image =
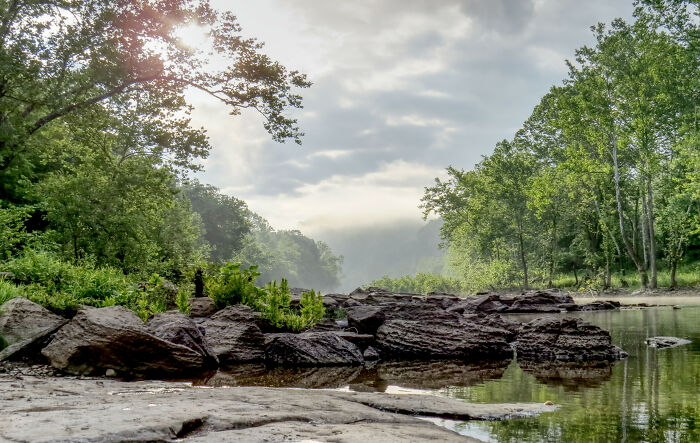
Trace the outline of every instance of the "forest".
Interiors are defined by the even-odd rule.
[[[227,106],[233,117],[248,109],[258,113],[268,134],[276,141],[301,143],[302,132],[288,110],[303,107],[299,90],[311,86],[305,75],[288,69],[266,56],[259,41],[243,38],[235,17],[229,12],[215,12],[206,1],[179,2],[57,1],[0,1],[0,272],[0,302],[23,294],[62,313],[82,305],[124,304],[136,307],[140,295],[133,285],[142,281],[141,292],[162,289],[164,280],[179,284],[182,299],[192,295],[192,280],[197,268],[214,277],[226,262],[256,265],[260,285],[285,278],[285,287],[304,284],[325,291],[338,285],[342,260],[325,244],[294,231],[277,231],[243,202],[193,178],[212,147],[204,128],[194,128],[189,117],[193,107],[184,99],[187,88],[199,90]],[[211,49],[191,48],[178,37],[193,25],[206,31],[212,42]],[[166,308],[146,301],[145,311]]]
[[[693,2],[673,1],[637,2],[633,22],[618,19],[609,24],[592,26],[596,45],[579,48],[568,65],[568,78],[550,89],[512,139],[502,141],[472,169],[447,168],[448,180],[436,179],[434,185],[426,188],[421,203],[425,216],[436,214],[443,220],[441,235],[448,252],[449,264],[461,283],[442,281],[441,285],[468,291],[487,288],[560,286],[601,289],[638,285],[644,288],[696,283],[700,272],[700,138],[698,127],[700,88],[700,29]],[[421,286],[407,276],[407,281],[385,279],[384,286]]]

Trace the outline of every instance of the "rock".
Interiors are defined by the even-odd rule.
[[[644,341],[648,346],[656,348],[661,349],[680,346],[692,343],[690,340],[675,337],[663,336],[654,337],[648,338]]]
[[[507,319],[500,315],[496,314],[486,314],[480,313],[478,314],[464,314],[463,317],[464,321],[472,322],[477,324],[491,327],[502,331],[503,335],[507,342],[511,342],[514,341],[519,331],[522,324],[511,319]]]
[[[519,313],[540,312],[561,312],[559,305],[573,304],[574,300],[568,293],[551,290],[538,290],[524,293],[515,297],[513,302],[507,310],[507,312]]]
[[[465,313],[497,313],[506,311],[513,302],[513,297],[509,297],[497,294],[492,294],[489,293],[470,297],[465,300],[454,304],[446,310],[450,312]]]
[[[363,358],[367,361],[375,361],[380,359],[380,354],[374,347],[368,346],[363,353]]]
[[[389,355],[425,359],[460,358],[474,360],[493,358],[502,359],[512,355],[512,350],[508,344],[507,337],[504,330],[483,325],[468,321],[456,320],[449,321],[424,319],[426,320],[387,320],[377,331],[376,338],[381,351]]]
[[[113,369],[110,368],[105,371],[105,376],[108,377],[116,377],[117,375],[116,371]]]
[[[364,369],[362,366],[333,366],[311,367],[284,367],[280,366],[268,367],[263,363],[249,364],[237,365],[224,371],[218,371],[209,378],[196,383],[211,387],[239,386],[288,387],[310,389],[334,389],[346,387],[353,380],[357,378]]]
[[[11,345],[27,339],[35,335],[55,330],[66,321],[61,317],[52,313],[43,307],[25,298],[18,297],[10,300],[0,306],[0,335]]]
[[[621,304],[615,301],[596,301],[582,305],[578,305],[576,310],[581,311],[593,311],[608,310],[612,310],[620,308]]]
[[[3,396],[3,422],[0,428],[0,439],[8,441],[78,441],[82,442],[153,441],[226,441],[230,442],[297,441],[305,440],[347,442],[396,441],[427,442],[465,442],[475,441],[417,417],[415,415],[442,418],[492,420],[533,416],[539,413],[554,411],[556,407],[535,403],[503,404],[473,404],[457,399],[420,395],[400,395],[250,387],[234,387],[227,389],[203,389],[183,383],[149,382],[122,382],[114,380],[89,380],[27,377],[20,383],[8,377],[0,377],[0,390]]]
[[[18,297],[8,301],[0,307],[0,343],[0,360],[2,361],[22,355],[34,360],[40,349],[46,342],[51,335],[68,321],[52,313],[43,307],[24,298]]]
[[[241,305],[227,307],[201,323],[205,330],[205,341],[219,360],[221,365],[229,365],[246,362],[263,361],[265,357],[264,346],[264,336],[258,324],[261,320],[260,315],[248,307]]]
[[[353,332],[349,331],[336,331],[331,332],[339,337],[352,343],[356,345],[362,351],[375,343],[374,336],[367,334],[357,334]]]
[[[209,297],[194,297],[189,299],[190,307],[190,317],[196,318],[209,317],[216,312],[216,308],[214,300]]]
[[[153,335],[169,342],[184,346],[197,352],[205,358],[205,366],[215,368],[218,364],[218,359],[207,343],[203,333],[192,320],[183,314],[178,312],[172,313],[161,313],[157,314],[148,322],[147,327],[149,331]]]
[[[570,361],[613,361],[628,356],[625,352],[612,344],[610,334],[606,331],[577,318],[549,318],[545,317],[534,320],[522,326],[517,336],[516,351],[519,359]]]
[[[385,315],[381,306],[355,306],[347,309],[347,319],[349,328],[354,328],[358,333],[374,335],[385,319]]]
[[[273,364],[283,366],[322,366],[345,365],[360,365],[364,363],[362,353],[356,345],[340,337],[332,332],[307,332],[298,334],[283,333],[277,334],[267,334],[265,344],[265,351],[266,361]]]
[[[74,318],[57,332],[54,338],[41,352],[55,368],[77,375],[103,374],[105,370],[111,368],[120,373],[136,376],[154,377],[166,375],[182,375],[201,372],[205,367],[206,360],[203,355],[187,347],[166,341],[151,334],[134,312],[119,306],[102,308],[90,308],[79,311]]]

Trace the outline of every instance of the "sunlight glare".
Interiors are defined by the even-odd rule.
[[[193,23],[194,24],[189,24],[177,29],[175,35],[183,46],[195,50],[203,50],[210,45],[210,36],[206,27]]]

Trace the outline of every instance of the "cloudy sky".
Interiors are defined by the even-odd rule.
[[[303,146],[272,143],[256,114],[230,117],[224,107],[201,96],[192,96],[196,108],[194,122],[207,128],[214,148],[199,179],[247,201],[250,207],[280,229],[297,229],[316,237],[329,228],[359,227],[421,218],[417,207],[424,188],[449,165],[468,170],[500,140],[512,137],[542,96],[566,75],[565,58],[571,58],[576,47],[592,42],[589,25],[631,15],[633,0],[361,0],[343,1],[309,0],[212,0],[215,7],[235,12],[246,34],[266,42],[265,52],[286,66],[307,73],[315,86],[303,92],[305,107],[297,116],[306,135]]]

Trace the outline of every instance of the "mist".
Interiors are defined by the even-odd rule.
[[[344,257],[340,285],[337,290],[341,292],[347,292],[387,275],[391,277],[398,277],[419,272],[443,273],[445,266],[445,251],[439,249],[441,220],[434,220],[427,222],[407,220],[390,224],[379,224],[354,228],[332,229],[315,232],[314,237],[327,243],[335,253]]]

